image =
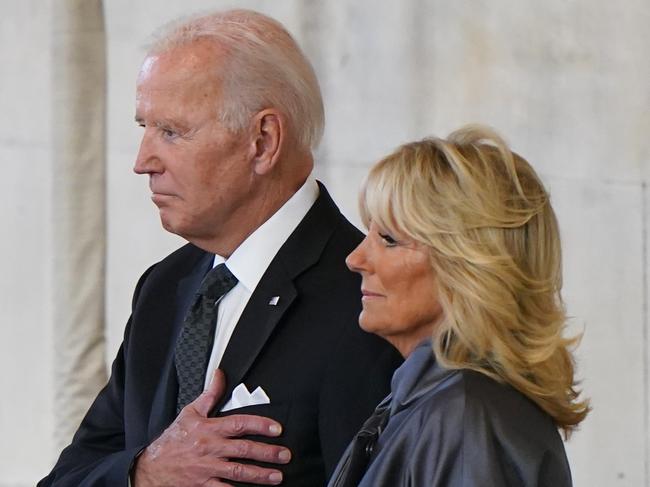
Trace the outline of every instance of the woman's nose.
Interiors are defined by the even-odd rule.
[[[367,241],[368,237],[366,236],[362,242],[347,256],[345,261],[347,266],[351,271],[360,273],[365,270],[366,260],[366,249]]]

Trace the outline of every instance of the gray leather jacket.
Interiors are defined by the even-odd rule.
[[[448,370],[439,366],[434,359],[430,340],[419,345],[392,377],[391,394],[383,403],[390,400],[390,416],[374,447],[368,468],[358,487],[501,487],[566,487],[572,485],[570,471],[562,440],[551,418],[530,400],[510,386],[499,383],[480,373],[464,370]],[[340,461],[329,485],[334,487],[350,452],[350,447]]]

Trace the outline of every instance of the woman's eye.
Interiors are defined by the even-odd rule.
[[[391,247],[396,246],[398,242],[392,237],[390,235],[386,234],[379,234],[379,235],[384,242],[385,246]]]

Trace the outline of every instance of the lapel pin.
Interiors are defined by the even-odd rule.
[[[274,306],[278,304],[280,298],[279,296],[275,296],[271,298],[268,304],[272,306]]]

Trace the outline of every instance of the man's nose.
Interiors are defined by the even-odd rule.
[[[145,129],[140,145],[133,169],[136,174],[148,174],[156,172],[160,172],[160,161],[156,153],[151,134],[148,129]]]

